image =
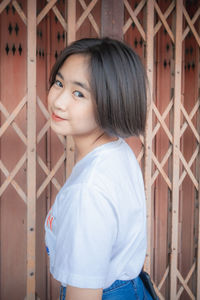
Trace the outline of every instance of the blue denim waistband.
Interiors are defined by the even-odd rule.
[[[66,287],[63,287],[61,284],[60,289],[60,293],[59,300],[65,300],[66,298]]]
[[[132,281],[133,280],[116,280],[114,283],[107,288],[103,289],[103,292],[107,292],[115,288],[121,287],[122,286]]]

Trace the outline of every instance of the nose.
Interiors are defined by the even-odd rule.
[[[55,95],[55,96],[54,100],[52,104],[53,104],[54,109],[58,110],[62,110],[63,111],[67,110],[67,109],[69,105],[69,96],[67,92],[63,90],[59,94]]]

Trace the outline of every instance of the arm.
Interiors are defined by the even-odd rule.
[[[66,300],[101,300],[102,298],[102,289],[97,289],[79,288],[68,285],[67,286]]]

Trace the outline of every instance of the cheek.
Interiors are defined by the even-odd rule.
[[[90,110],[86,116],[85,114],[85,123],[86,123],[88,127],[94,128],[98,127],[98,125],[96,119],[95,114],[93,110]]]
[[[79,122],[79,126],[81,127],[82,126],[86,128],[95,127],[97,126],[97,124],[94,111],[93,108],[89,107],[90,108],[80,109],[78,115],[76,115],[76,121],[78,118]]]
[[[92,105],[89,105],[88,109],[86,111],[85,115],[86,119],[90,120],[90,122],[96,123],[95,114],[94,109]]]

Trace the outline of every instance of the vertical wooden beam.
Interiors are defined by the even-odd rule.
[[[0,241],[2,241],[2,219],[1,215],[2,211],[2,206],[1,195],[0,197]],[[2,275],[2,259],[0,259],[0,298],[2,294]],[[2,85],[1,71],[2,70],[0,69],[0,105],[2,101],[2,94],[1,83]],[[2,160],[2,140],[0,136],[0,157]],[[0,169],[0,187],[1,189],[2,181],[2,172]],[[0,128],[2,125],[2,114],[0,110]],[[1,68],[2,68],[2,55],[0,55],[0,68]],[[1,46],[2,41],[1,32],[0,33],[0,49],[2,49]],[[3,25],[2,18],[2,17],[0,17],[0,28],[2,28],[2,23]],[[2,258],[2,247],[0,247],[0,258]]]
[[[170,299],[176,299],[177,285],[177,268],[178,246],[178,227],[179,205],[179,176],[180,164],[179,160],[180,142],[180,124],[181,102],[181,94],[182,64],[182,35],[183,13],[183,0],[178,0],[180,1],[176,1],[176,26],[175,49],[175,81],[174,104],[174,125],[173,148],[173,163],[172,200],[172,242],[171,255],[170,290]]]
[[[197,162],[197,179],[199,183],[198,192],[198,223],[197,223],[198,240],[197,263],[197,299],[200,299],[200,150],[198,155]],[[198,55],[197,53],[198,59],[197,61],[198,65],[198,75],[197,86],[200,87],[200,49],[198,49]],[[198,109],[197,116],[197,131],[200,132],[200,109]],[[200,101],[200,88],[198,88],[198,94],[197,101]],[[199,19],[198,26],[198,32],[200,35],[200,21]]]
[[[123,35],[124,15],[124,5],[123,0],[117,0],[119,1],[113,0],[102,0],[101,3],[101,36],[107,36],[121,40],[123,40]]]
[[[46,47],[47,45],[47,50],[46,69],[47,78],[46,87],[47,95],[48,97],[49,84],[49,80],[51,65],[51,57],[50,53],[51,49],[51,29],[50,14],[47,14],[46,18],[47,18],[46,26],[47,38]],[[51,286],[50,271],[49,273],[50,267],[50,262],[49,257],[46,256],[47,261],[46,270],[46,300],[50,300],[51,298]],[[48,130],[46,140],[47,166],[50,171],[51,169],[51,135],[50,130]],[[46,190],[46,206],[47,214],[50,209],[51,205],[51,183],[49,183]]]
[[[148,101],[148,111],[146,128],[145,139],[145,170],[144,174],[145,182],[145,187],[147,202],[147,226],[148,234],[147,247],[147,251],[145,263],[145,270],[150,274],[150,268],[152,260],[152,252],[151,250],[152,246],[151,242],[152,228],[152,191],[151,193],[152,187],[151,181],[152,175],[152,112],[153,90],[153,76],[154,54],[154,0],[148,0],[147,5],[147,33],[146,37],[147,45],[146,51],[147,50],[146,66],[147,74],[149,82],[149,91],[150,93]]]
[[[195,299],[200,299],[200,155],[199,153],[198,158],[197,165],[199,169],[198,170],[199,187],[198,192],[198,223],[198,244],[197,261],[197,298]]]
[[[169,202],[168,206],[169,210],[168,215],[168,251],[169,255],[170,255],[172,247],[172,189],[169,194]],[[174,103],[175,79],[175,52],[172,47],[172,58],[170,63],[171,69],[171,93],[170,100],[172,99]],[[166,298],[170,300],[170,284],[171,286],[170,275],[171,263],[170,256],[168,260],[169,268],[169,275],[166,282]],[[169,173],[172,184],[172,188],[173,186],[173,147],[172,150],[172,155],[170,155],[169,169]],[[171,131],[173,136],[174,120],[174,113],[173,106],[170,112],[170,133]],[[171,27],[175,37],[176,21],[176,16],[175,11],[172,15],[172,23]],[[175,41],[174,43],[174,49],[175,47]]]
[[[67,19],[67,45],[68,45],[74,41],[75,41],[76,37],[76,0],[68,0]],[[73,167],[75,162],[75,149],[74,142],[71,136],[68,136],[67,138],[66,151],[66,156],[67,160],[66,167],[66,177],[68,178],[71,173]]]
[[[27,67],[27,135],[28,139],[27,140],[27,197],[27,291],[26,300],[31,300],[35,299],[35,244],[36,236],[35,232],[36,218],[36,0],[28,0],[27,3]]]
[[[67,43],[69,44],[74,41],[75,41],[76,37],[76,0],[68,0],[67,20]]]

